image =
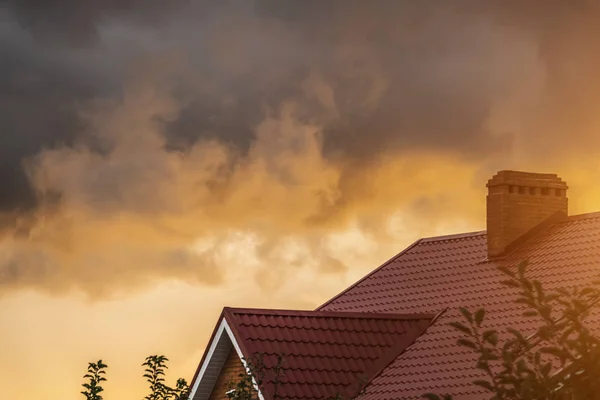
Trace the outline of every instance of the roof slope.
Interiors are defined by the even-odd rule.
[[[499,328],[510,326],[532,334],[535,328],[531,321],[522,318],[520,305],[514,303],[516,292],[498,284],[502,277],[497,270],[498,264],[513,266],[524,260],[529,260],[529,275],[540,280],[545,287],[552,288],[589,284],[600,272],[600,213],[569,217],[565,220],[551,224],[542,232],[524,242],[501,261],[487,262],[486,232],[421,239],[403,252],[318,309],[330,311],[413,313],[419,312],[436,313],[448,307],[447,312],[367,386],[365,399],[417,399],[427,392],[454,395],[454,399],[481,399],[482,390],[470,383],[479,376],[472,353],[457,346],[456,339],[460,336],[446,323],[461,319],[456,309],[461,306],[473,309],[485,307],[487,324]]]
[[[245,358],[257,353],[264,353],[264,362],[268,371],[277,363],[277,353],[284,356],[283,373],[277,391],[279,398],[290,399],[327,399],[339,394],[349,396],[356,395],[360,389],[359,384],[361,380],[368,382],[379,373],[415,340],[432,323],[433,315],[368,314],[358,313],[243,309],[225,308],[224,315]],[[267,400],[273,397],[272,374],[265,375],[266,384],[263,394]]]

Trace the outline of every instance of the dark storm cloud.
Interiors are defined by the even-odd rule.
[[[578,108],[565,111],[564,103],[576,101],[581,90],[599,85],[590,75],[600,65],[593,49],[599,43],[595,9],[584,2],[485,2],[339,1],[174,1],[144,0],[83,2],[74,0],[50,1],[4,1],[0,43],[0,89],[0,184],[3,188],[0,209],[33,207],[35,200],[22,168],[23,159],[51,146],[83,140],[87,131],[78,111],[93,98],[118,97],[128,78],[128,69],[137,56],[174,57],[181,61],[172,73],[172,86],[182,108],[176,119],[170,122],[165,132],[172,148],[183,149],[200,138],[214,137],[245,152],[254,140],[254,129],[269,110],[277,110],[286,99],[296,101],[301,119],[322,126],[325,155],[355,165],[373,161],[383,152],[422,150],[452,151],[474,158],[509,152],[515,141],[515,131],[491,132],[487,123],[493,108],[512,91],[543,71],[546,75],[547,104],[542,108],[555,114],[550,120],[565,125],[573,119],[584,120],[594,113],[590,101],[599,96],[591,93]],[[553,130],[534,121],[531,138],[546,134],[545,146],[562,146],[562,137]],[[343,179],[352,180],[352,169],[347,169]],[[593,142],[589,131],[579,135]],[[537,65],[538,55],[546,63]]]
[[[77,133],[79,122],[77,115],[72,107],[74,102],[94,93],[84,82],[79,82],[69,75],[69,71],[34,52],[30,44],[24,37],[10,31],[4,26],[0,38],[0,57],[3,61],[0,65],[0,128],[2,132],[0,136],[0,181],[3,188],[0,203],[1,209],[20,207],[26,208],[33,205],[34,199],[25,177],[21,162],[24,157],[35,154],[44,146],[49,146],[58,142],[70,142]]]
[[[169,1],[153,0],[93,0],[89,1],[67,0],[55,0],[51,1],[39,0],[2,0],[0,4],[4,3],[21,25],[34,34],[36,38],[47,43],[57,41],[73,45],[85,45],[97,38],[98,25],[113,19],[120,19],[129,22],[153,25],[159,24],[168,14],[189,2],[185,0],[173,0]]]
[[[173,134],[193,137],[201,132],[211,132],[221,138],[249,145],[251,129],[262,117],[264,106],[275,108],[286,98],[300,101],[306,120],[324,125],[325,149],[327,154],[341,153],[345,157],[370,159],[391,148],[449,148],[483,154],[506,149],[510,138],[490,139],[483,125],[495,94],[502,91],[505,80],[496,73],[496,65],[509,50],[507,42],[494,43],[494,32],[470,14],[461,15],[450,7],[415,7],[406,2],[381,2],[367,6],[362,2],[293,3],[257,1],[251,15],[258,21],[255,25],[226,24],[215,31],[208,28],[207,35],[222,41],[219,50],[209,49],[220,55],[202,74],[221,80],[220,95],[234,99],[226,107],[203,95],[195,98],[186,106],[179,121],[173,127]],[[326,101],[310,83],[332,90],[330,102]],[[241,63],[238,69],[223,65],[237,62]],[[224,32],[227,39],[218,39]],[[263,21],[273,22],[261,27]],[[499,43],[500,49],[490,48]]]
[[[289,267],[288,249],[296,247],[297,260],[311,259],[321,271],[344,271],[344,263],[322,243],[322,238],[352,225],[385,243],[388,217],[400,212],[403,229],[475,218],[484,182],[496,168],[556,169],[558,164],[594,182],[596,158],[580,156],[598,152],[600,119],[596,110],[600,100],[600,12],[593,3],[556,1],[279,1],[211,1],[45,2],[0,0],[0,224],[3,228],[0,249],[0,287],[78,288],[95,294],[173,277],[217,285],[238,267],[229,268],[230,231],[248,232],[244,247],[259,246],[256,261],[270,271],[274,265]],[[579,167],[587,162],[589,173],[581,174]],[[585,159],[579,165],[565,159]],[[98,285],[98,273],[107,275]]]

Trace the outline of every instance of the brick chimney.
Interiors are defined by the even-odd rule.
[[[500,171],[488,181],[487,210],[487,228],[488,258],[494,258],[502,255],[511,243],[550,217],[562,213],[566,216],[568,212],[567,185],[557,175],[511,171]]]

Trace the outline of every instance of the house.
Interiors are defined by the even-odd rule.
[[[364,389],[363,398],[370,400],[418,399],[426,392],[453,395],[455,399],[482,399],[484,391],[471,383],[480,377],[472,352],[457,345],[456,341],[461,335],[447,323],[461,320],[457,308],[461,306],[471,309],[486,307],[486,322],[492,327],[512,326],[526,333],[534,333],[534,326],[530,320],[522,317],[520,306],[514,303],[516,292],[500,284],[502,277],[497,266],[513,268],[524,259],[529,261],[528,273],[548,288],[589,284],[600,273],[600,213],[568,216],[567,185],[556,175],[501,170],[487,182],[487,231],[420,239],[360,280],[313,311],[258,310],[254,309],[224,309],[192,382],[191,400],[223,399],[227,381],[244,369],[241,358],[248,358],[256,352],[286,355],[284,383],[278,386],[279,399],[327,399],[339,394],[349,399]],[[260,398],[272,399],[273,385],[266,385]]]

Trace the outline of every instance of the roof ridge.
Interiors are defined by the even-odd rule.
[[[573,215],[569,215],[564,222],[568,222],[572,220],[589,219],[596,218],[600,218],[600,211],[595,211],[597,212],[591,212]]]
[[[432,236],[425,236],[418,240],[422,243],[426,243],[436,241],[466,238],[471,237],[482,236],[487,234],[487,230],[480,230],[478,231],[472,231],[468,232],[451,234]],[[566,219],[562,221],[558,221],[557,223],[563,223],[575,220],[585,219],[600,218],[600,211],[596,211],[594,212],[590,212],[572,215],[569,215]]]
[[[434,315],[430,313],[391,313],[359,312],[354,311],[350,312],[342,311],[303,310],[277,309],[245,308],[240,308],[224,307],[223,311],[232,314],[251,314],[258,315],[281,316],[312,317],[354,318],[359,319],[386,319],[409,320],[428,319],[433,318]]]
[[[485,230],[476,231],[461,233],[444,235],[427,237],[422,238],[420,242],[424,243],[444,240],[457,239],[480,236],[484,235],[488,232]]]
[[[389,259],[366,275],[360,279],[356,281],[344,290],[328,300],[324,303],[315,309],[315,311],[321,311],[325,307],[340,297],[344,295],[351,290],[364,281],[368,279],[379,271],[384,268],[419,244],[423,239],[418,239],[399,253],[398,253]]]

